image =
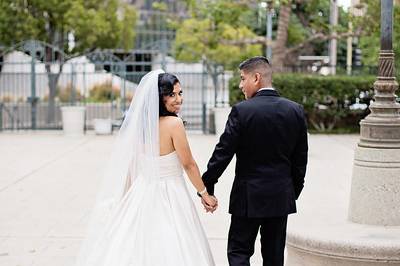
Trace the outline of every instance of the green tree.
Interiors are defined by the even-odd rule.
[[[214,88],[218,90],[218,76],[222,69],[234,69],[238,63],[246,58],[257,55],[262,53],[260,44],[248,45],[235,43],[236,40],[241,39],[254,38],[257,36],[244,22],[246,12],[248,12],[247,5],[239,2],[224,0],[215,1],[209,0],[195,2],[191,1],[189,5],[192,13],[192,17],[183,21],[177,25],[175,44],[175,55],[178,60],[187,61],[202,61],[211,75],[213,80]]]
[[[276,40],[273,45],[273,66],[279,68],[287,64],[294,64],[299,54],[310,54],[321,55],[326,54],[327,41],[335,37],[340,40],[350,35],[348,32],[348,15],[343,9],[339,7],[339,18],[338,25],[334,28],[329,24],[330,4],[329,0],[282,0],[276,2],[275,8],[278,10],[278,24]],[[336,34],[331,33],[335,30]]]
[[[70,58],[84,51],[99,48],[123,48],[128,49],[133,47],[134,39],[134,29],[136,21],[136,12],[132,7],[117,0],[34,0],[30,1],[16,0],[0,0],[0,44],[6,46],[12,45],[30,39],[40,40],[51,45],[45,47],[45,55],[43,60],[45,64],[49,82],[49,105],[48,122],[54,121],[56,88],[65,60],[64,53]],[[67,34],[73,34],[75,41],[75,48],[68,47]],[[51,65],[56,62],[60,65],[58,73],[51,72]]]
[[[29,39],[36,39],[48,43],[57,47],[67,53],[72,54],[90,49],[99,48],[115,48],[115,47],[128,49],[133,47],[134,39],[134,29],[136,21],[136,14],[135,9],[131,6],[126,4],[122,4],[117,0],[39,0],[27,1],[19,0],[15,1],[11,0],[2,0],[0,3],[0,41],[2,45],[11,45]],[[68,50],[66,39],[67,33],[73,33],[75,38],[76,45],[73,50]]]
[[[355,26],[360,32],[359,45],[362,51],[362,61],[364,65],[370,66],[374,66],[378,64],[378,60],[380,48],[380,1],[368,0],[362,0],[359,7],[365,12],[363,16],[353,18]],[[395,54],[395,63],[398,71],[400,68],[400,24],[395,22],[400,21],[400,4],[394,5],[393,47]],[[400,78],[400,72],[396,75]]]
[[[348,14],[341,8],[339,8],[339,23],[335,30],[338,34],[332,35],[332,28],[329,24],[329,16],[330,0],[277,0],[272,2],[273,7],[277,14],[277,18],[273,21],[274,41],[272,42],[273,58],[273,65],[278,69],[286,64],[294,64],[299,54],[312,54],[321,55],[326,54],[327,45],[327,41],[333,38],[343,39],[350,35],[348,32]],[[258,44],[265,47],[266,43],[265,32],[265,27],[266,11],[261,2],[266,2],[266,0],[232,1],[224,0],[212,0],[202,1],[203,5],[198,1],[189,0],[185,1],[192,7],[193,14],[192,18],[199,20],[203,18],[209,18],[214,25],[221,23],[225,23],[231,25],[234,29],[238,29],[243,26],[253,34],[242,35],[238,34],[232,39],[226,41],[220,33],[214,30],[219,27],[212,27],[212,31],[218,34],[217,39],[220,44],[224,45],[228,43],[229,45],[242,47],[251,46]],[[202,7],[207,5],[208,9]]]

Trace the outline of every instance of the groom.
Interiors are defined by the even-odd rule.
[[[235,154],[237,158],[235,176],[231,193],[229,211],[231,215],[231,222],[228,239],[228,258],[230,266],[250,265],[249,259],[253,254],[256,237],[259,231],[261,236],[261,250],[264,266],[282,266],[284,262],[284,254],[287,220],[288,214],[296,213],[296,200],[302,191],[306,169],[308,148],[307,139],[307,128],[302,106],[280,96],[272,86],[272,69],[266,57],[257,56],[246,60],[239,65],[241,79],[239,87],[245,95],[246,100],[233,106],[224,131],[207,165],[207,169],[202,178],[209,194],[214,195],[214,186]],[[213,211],[210,206],[205,205],[206,209]]]

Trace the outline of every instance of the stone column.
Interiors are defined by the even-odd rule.
[[[356,223],[378,225],[400,225],[400,105],[396,101],[395,91],[399,88],[395,78],[394,59],[394,54],[392,46],[393,18],[393,0],[381,0],[381,49],[379,59],[379,72],[374,87],[375,92],[374,101],[370,106],[371,114],[360,122],[360,140],[355,152],[349,212],[349,220]]]

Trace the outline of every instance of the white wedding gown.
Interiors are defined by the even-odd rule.
[[[213,259],[208,242],[192,200],[188,192],[184,178],[182,167],[176,153],[172,151],[169,155],[159,156],[159,177],[151,179],[139,176],[129,189],[117,207],[111,218],[111,222],[107,225],[99,245],[93,249],[85,265],[102,266],[204,266],[215,265]],[[143,157],[139,160],[145,163],[146,159]]]

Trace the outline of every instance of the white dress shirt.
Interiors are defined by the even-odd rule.
[[[265,90],[273,90],[274,92],[275,89],[271,87],[266,87],[268,88],[262,88],[257,91],[258,92]]]

